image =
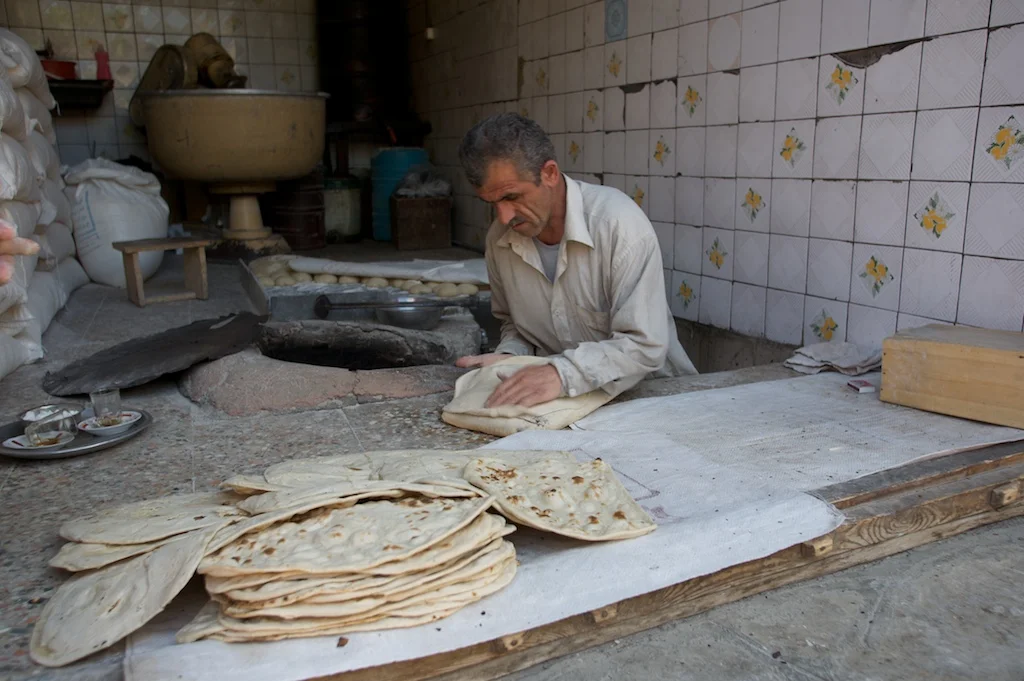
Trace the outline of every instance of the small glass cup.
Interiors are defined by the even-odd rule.
[[[108,427],[120,425],[121,421],[121,403],[119,390],[115,389],[96,391],[90,394],[90,399],[96,422],[100,427]]]
[[[61,410],[42,419],[29,423],[25,428],[25,435],[31,446],[36,447],[48,447],[58,444],[64,433],[75,434],[72,426],[74,419],[73,415],[68,412]]]

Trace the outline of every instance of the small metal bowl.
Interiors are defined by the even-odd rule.
[[[64,430],[72,433],[77,432],[77,426],[84,418],[84,407],[70,403],[57,403],[37,406],[22,413],[19,418],[24,428],[33,423],[42,420],[57,412],[63,410],[71,413],[59,422],[60,427],[55,429]]]
[[[376,308],[376,315],[377,321],[382,324],[408,329],[425,330],[432,330],[440,324],[444,308],[438,304],[434,306],[414,307],[398,307]],[[427,298],[412,296],[399,296],[390,301],[397,303],[418,303],[437,302]]]

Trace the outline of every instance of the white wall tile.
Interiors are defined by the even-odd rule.
[[[707,324],[724,329],[730,329],[732,282],[708,277],[701,277],[701,289],[700,306],[698,319],[700,323]]]
[[[708,48],[709,22],[703,21],[679,28],[679,50],[678,73],[679,77],[700,74],[708,72]]]
[[[821,53],[834,53],[866,47],[868,43],[869,14],[870,0],[823,0],[821,42],[820,49]]]
[[[626,182],[626,175],[607,173],[604,176],[603,182],[604,186],[614,188],[624,193],[627,193]]]
[[[925,43],[920,86],[919,108],[927,109],[975,106],[979,103],[985,63],[985,54],[988,31],[983,30],[938,37]]]
[[[987,26],[991,0],[928,0],[927,6],[925,35],[932,36],[980,28]]]
[[[707,137],[705,163],[705,174],[710,177],[736,177],[737,141],[738,126],[731,125],[729,126],[711,126],[707,128]]]
[[[674,234],[675,228],[673,224],[661,222],[652,221],[652,226],[658,239],[660,252],[662,257],[662,267],[670,271],[672,265],[674,250]]]
[[[826,56],[821,58],[818,77],[817,112],[819,116],[844,116],[861,114],[863,111],[865,70],[851,67],[835,58]]]
[[[565,20],[565,49],[569,52],[576,52],[584,49],[585,45],[585,8],[579,7],[567,12]]]
[[[689,24],[700,21],[706,20],[709,16],[708,11],[708,0],[681,0],[679,6],[679,16],[680,24]]]
[[[561,13],[551,16],[548,20],[548,49],[549,55],[556,55],[563,54],[567,51],[566,46],[567,29],[566,26],[566,13]]]
[[[598,90],[585,92],[583,96],[584,108],[583,128],[585,132],[604,131],[604,93]]]
[[[631,84],[651,81],[652,53],[652,38],[650,34],[630,38],[627,42],[627,82]]]
[[[857,116],[844,117],[819,119],[816,128],[814,148],[814,162],[813,173],[815,178],[834,179],[856,178],[859,152],[861,117]]]
[[[674,190],[675,182],[673,177],[656,177],[652,176],[650,180],[650,216],[652,221],[674,223],[674,209],[675,203]],[[666,267],[672,267],[670,262]]]
[[[742,34],[739,15],[730,15],[716,18],[709,21],[708,46],[708,70],[713,71],[720,71],[739,68],[742,39]]]
[[[707,78],[707,125],[717,125],[736,124],[739,119],[739,75],[731,73],[710,73]]]
[[[598,132],[584,133],[584,154],[583,171],[587,173],[596,174],[603,173],[605,165],[603,157],[604,139],[604,133]]]
[[[680,0],[653,0],[653,30],[657,31],[664,28],[673,27],[677,27],[680,23],[679,17],[680,13]]]
[[[743,0],[709,0],[709,17],[716,17],[737,12],[743,8]]]
[[[736,181],[732,179],[705,178],[704,183],[705,187],[704,202],[704,225],[725,229],[732,229],[735,223],[735,193]]]
[[[899,247],[862,244],[855,244],[853,254],[850,299],[853,303],[896,311],[899,307],[903,249]]]
[[[650,96],[651,108],[650,124],[652,128],[672,128],[676,127],[677,106],[676,101],[676,83],[672,81],[665,81],[658,83],[652,83]]]
[[[626,146],[626,134],[623,132],[611,132],[604,135],[604,149],[603,158],[605,167],[604,172],[611,173],[624,174],[626,171],[625,150]]]
[[[569,92],[579,92],[585,90],[585,81],[584,52],[571,52],[565,55],[566,87]],[[597,87],[601,87],[598,83]]]
[[[587,89],[599,89],[604,87],[605,70],[604,51],[604,46],[588,47],[583,53],[584,75],[584,87]]]
[[[649,217],[650,208],[649,195],[650,190],[649,183],[650,178],[647,176],[634,176],[626,175],[626,192]]]
[[[769,121],[773,120],[775,115],[776,83],[777,64],[769,64],[768,65],[746,68],[740,71],[739,112],[739,121],[744,122]]]
[[[629,0],[628,7],[628,17],[627,26],[628,36],[632,37],[651,33],[653,25],[653,0]]]
[[[618,42],[605,44],[604,74],[604,87],[621,86],[627,84],[627,45],[626,41],[620,41]]]
[[[703,230],[702,275],[731,281],[733,277],[733,262],[735,257],[733,244],[735,231],[731,229],[726,230],[708,227]]]
[[[806,296],[805,301],[805,309],[803,333],[803,341],[805,345],[826,342],[837,343],[846,341],[846,327],[848,312],[848,303],[832,301]]]
[[[851,181],[835,181],[815,180],[812,184],[812,198],[810,236],[814,237],[852,241],[854,236],[854,226],[856,199],[856,183]]]
[[[1024,184],[995,184],[973,183],[970,190],[970,205],[967,218],[967,228],[964,252],[970,254],[1024,260]]]
[[[907,247],[947,251],[960,253],[964,250],[965,229],[968,221],[968,201],[970,185],[966,183],[924,182],[916,181],[911,183],[910,189],[905,243]],[[1024,209],[1019,219],[1024,220]]]
[[[763,178],[747,178],[737,179],[736,190],[736,209],[735,228],[765,233],[769,232],[771,213],[769,203],[772,199],[772,180]]]
[[[620,88],[608,88],[603,91],[605,108],[603,117],[604,129],[607,131],[616,131],[625,129],[625,116],[626,104],[624,91]]]
[[[650,130],[627,130],[625,142],[626,164],[626,173],[633,175],[648,175],[649,171],[648,154]]]
[[[747,336],[760,337],[764,335],[766,301],[767,289],[761,286],[753,286],[741,283],[734,283],[732,289],[732,304],[730,324],[733,331]]]
[[[765,336],[771,341],[793,345],[801,345],[803,340],[804,298],[802,294],[781,291],[769,288],[766,295]]]
[[[662,176],[670,179],[676,175],[676,128],[671,128],[652,130],[650,134],[648,152],[648,164],[652,176]]]
[[[626,92],[626,112],[625,121],[627,130],[633,130],[649,128],[651,124],[650,107],[651,96],[650,89],[651,85],[645,85],[638,92]]]
[[[866,70],[864,112],[870,114],[887,112],[910,111],[916,109],[920,76],[920,69],[922,54],[922,44],[916,43],[891,54],[885,55]]]
[[[919,112],[916,125],[912,179],[958,181],[970,181],[974,153],[978,108],[926,111]]]
[[[784,61],[818,55],[822,23],[822,0],[784,0],[780,4],[779,51],[779,60]]]
[[[820,298],[844,301],[848,301],[850,292],[850,278],[853,244],[847,242],[813,238],[809,240],[808,259],[807,293]]]
[[[683,319],[696,322],[698,319],[701,282],[699,275],[677,271],[674,271],[672,284],[673,294],[670,298],[670,307],[674,316]]]
[[[575,92],[566,95],[566,105],[565,109],[566,113],[566,128],[567,132],[583,132],[584,105],[582,92]]]
[[[706,128],[679,128],[676,132],[676,172],[685,176],[702,178],[704,174],[704,167],[706,151]]]
[[[604,2],[598,3],[589,3],[584,8],[584,39],[586,47],[598,46],[605,43],[605,11]]]
[[[566,163],[566,169],[570,172],[578,173],[584,172],[585,152],[585,138],[583,133],[570,133],[565,136],[566,152],[565,151]]]
[[[978,182],[1024,182],[1024,134],[1024,106],[1006,107],[983,108],[980,112],[973,168],[973,181]]]
[[[1024,24],[995,30],[989,36],[988,44],[987,63],[985,68],[982,105],[1004,105],[1024,102],[1024,78],[1021,78],[1020,68],[1024,61]]]
[[[700,272],[703,255],[703,228],[686,225],[675,225],[673,269],[696,274]]]
[[[771,214],[770,231],[774,234],[808,237],[809,233],[812,182],[808,180],[775,179],[772,183],[772,193],[769,209]]]
[[[813,170],[815,120],[803,120],[781,121],[775,123],[775,140],[773,160],[773,177],[780,178],[812,178]]]
[[[803,294],[806,290],[807,268],[807,260],[809,239],[805,237],[798,237],[775,234],[771,234],[769,246],[769,274],[768,285],[772,288]]]
[[[1010,331],[1021,331],[1024,326],[1024,262],[964,256],[962,280],[957,318],[957,323]]]
[[[740,124],[738,130],[737,175],[742,176],[768,178],[772,176],[772,168],[774,148],[774,126],[771,122]]]
[[[699,226],[704,224],[703,204],[705,191],[703,178],[697,177],[676,177],[676,208],[675,213],[677,222]]]
[[[818,62],[816,58],[781,63],[778,65],[777,78],[777,91],[775,107],[777,120],[783,120],[814,117],[816,113]]]
[[[1019,0],[992,0],[992,6],[990,20],[990,25],[994,27],[1017,23],[1024,22],[1024,4]]]
[[[953,324],[945,321],[936,320],[900,312],[897,317],[897,333],[929,325],[950,326]]]
[[[549,94],[563,94],[570,91],[567,84],[566,63],[566,54],[559,55],[550,57],[548,61],[548,90]]]
[[[778,58],[779,44],[779,26],[780,10],[777,2],[744,11],[741,16],[741,66],[746,67],[776,62]]]
[[[891,311],[851,304],[849,308],[846,341],[877,350],[881,350],[883,341],[896,333],[897,319],[897,313]]]
[[[733,243],[734,253],[733,272],[735,281],[761,286],[766,286],[768,281],[769,243],[770,238],[768,234],[736,230]]]
[[[907,248],[904,252],[899,312],[950,322],[955,321],[956,315],[963,256],[958,254]]]
[[[706,83],[707,79],[705,75],[681,77],[677,80],[677,123],[678,127],[702,126],[706,125],[706,117],[707,105],[706,98],[707,92]]]
[[[860,159],[858,169],[858,177],[866,179],[879,179],[902,180],[909,179],[910,175],[915,114],[912,113],[865,115],[862,126]]]
[[[669,30],[660,31],[654,34],[652,46],[652,79],[657,80],[675,78],[678,73],[678,48],[679,40],[677,27]]]
[[[869,45],[879,45],[919,38],[924,36],[926,7],[926,0],[871,0],[870,12]]]
[[[885,245],[903,245],[908,204],[909,182],[863,181],[858,183],[857,194],[855,229],[855,242]]]

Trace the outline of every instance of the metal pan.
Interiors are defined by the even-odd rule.
[[[76,433],[74,440],[61,449],[46,451],[32,451],[16,450],[0,446],[0,456],[17,459],[36,460],[50,460],[70,458],[93,453],[111,448],[135,437],[147,429],[153,422],[152,416],[145,410],[130,408],[142,414],[142,418],[128,430],[123,433],[109,437],[100,437],[80,432]],[[0,426],[0,442],[24,434],[24,425],[19,421]],[[93,413],[91,408],[83,411],[83,418],[89,418]]]

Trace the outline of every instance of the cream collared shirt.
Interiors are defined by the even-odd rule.
[[[495,352],[522,355],[550,356],[561,377],[565,394],[574,397],[600,388],[614,397],[648,377],[678,376],[698,373],[679,342],[666,295],[659,242],[648,218],[630,198],[616,189],[574,181],[563,175],[566,183],[566,220],[554,284],[545,275],[535,242],[495,220],[487,236],[486,255],[494,316],[502,323],[502,338]]]

